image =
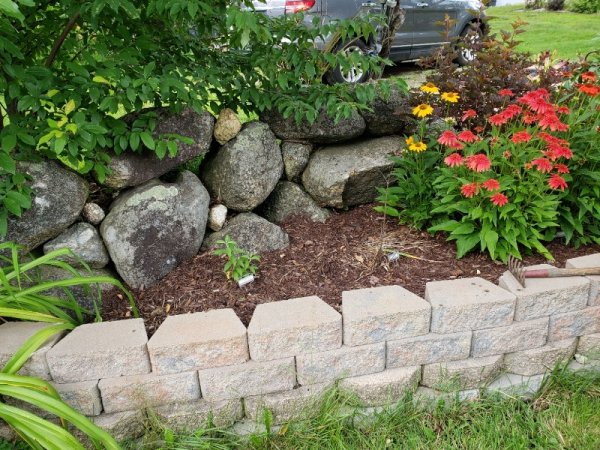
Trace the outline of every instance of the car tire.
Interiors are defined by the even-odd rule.
[[[356,67],[352,67],[348,72],[344,72],[338,64],[336,67],[329,70],[325,75],[326,82],[330,84],[342,83],[351,84],[358,84],[366,82],[370,77],[371,74],[367,71],[364,71],[360,68]],[[333,53],[344,52],[360,52],[365,55],[369,53],[369,49],[365,42],[358,38],[342,42],[336,46]]]
[[[483,34],[481,28],[476,24],[470,22],[463,30],[460,35],[460,42],[456,49],[458,54],[456,60],[456,61],[461,67],[469,64],[475,59],[476,55],[474,48],[476,44],[482,40]]]

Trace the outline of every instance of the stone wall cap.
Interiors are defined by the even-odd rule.
[[[480,277],[472,277],[458,279],[428,282],[426,286],[425,299],[430,302],[433,306],[454,306],[460,304],[495,303],[493,302],[512,301],[516,299],[515,295],[488,281]]]
[[[590,283],[588,278],[580,276],[549,278],[526,278],[525,288],[519,283],[510,271],[506,271],[501,277],[502,284],[512,293],[527,294],[569,289],[570,288],[583,286]],[[524,270],[529,270],[549,268],[556,268],[548,264],[538,264],[524,267]]]
[[[0,326],[0,339],[1,345],[0,350],[0,354],[14,354],[25,342],[28,339],[40,330],[52,324],[37,322],[6,322]],[[58,333],[50,337],[37,351],[47,349],[55,344],[60,340],[62,333]]]
[[[342,309],[344,313],[352,314],[360,311],[361,315],[376,316],[383,314],[387,314],[394,310],[399,312],[404,311],[416,311],[429,308],[430,304],[417,295],[400,286],[393,285],[378,287],[352,290],[342,292]]]

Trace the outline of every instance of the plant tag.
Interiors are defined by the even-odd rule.
[[[389,261],[392,262],[399,260],[400,256],[401,256],[399,252],[395,251],[394,251],[387,256]]]
[[[255,277],[252,275],[246,275],[238,281],[238,286],[241,288],[255,281]]]

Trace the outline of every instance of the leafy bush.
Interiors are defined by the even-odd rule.
[[[565,1],[566,0],[547,0],[546,5],[545,4],[546,9],[553,11],[560,11],[564,9]]]
[[[591,14],[600,13],[600,2],[597,0],[571,0],[568,4],[568,10],[578,13]]]
[[[228,280],[232,279],[237,282],[246,275],[255,274],[259,268],[251,262],[256,261],[260,261],[260,256],[246,251],[238,247],[237,243],[227,235],[223,240],[219,240],[215,243],[223,247],[216,249],[212,253],[218,256],[225,256],[227,261],[224,266],[223,270]]]

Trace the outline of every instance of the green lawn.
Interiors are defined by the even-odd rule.
[[[579,14],[563,11],[554,12],[550,11],[533,11],[525,10],[523,5],[511,5],[513,6],[494,7],[487,9],[487,15],[495,18],[490,21],[491,32],[497,32],[501,30],[511,31],[511,25],[515,20],[520,19],[528,23],[525,27],[525,32],[518,37],[524,42],[517,48],[536,54],[546,50],[554,50],[556,58],[575,60],[580,54],[585,55],[588,51],[600,49],[600,14]]]

